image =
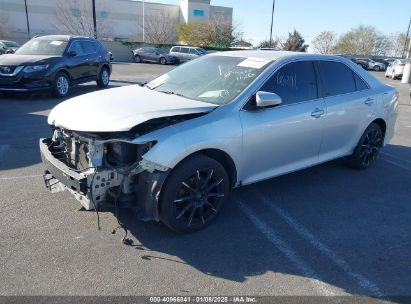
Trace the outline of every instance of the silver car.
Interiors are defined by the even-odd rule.
[[[178,58],[180,62],[184,62],[192,60],[205,55],[208,53],[203,49],[198,47],[182,46],[174,46],[170,49],[169,53],[170,55],[178,57]]]
[[[68,190],[88,209],[97,209],[104,203],[132,207],[139,219],[161,221],[176,232],[189,232],[203,228],[214,220],[228,199],[230,188],[246,185],[343,157],[351,167],[362,169],[368,168],[375,160],[380,149],[392,138],[397,115],[398,91],[382,83],[351,61],[342,57],[271,51],[236,51],[208,55],[178,67],[143,86],[134,85],[96,92],[73,98],[58,105],[51,111],[48,120],[52,130],[52,138],[40,139],[40,150],[46,169],[44,177],[47,187],[53,192]]]

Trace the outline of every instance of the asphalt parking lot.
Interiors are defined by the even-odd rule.
[[[365,171],[355,171],[344,166],[341,161],[336,161],[299,172],[234,190],[229,202],[213,225],[202,231],[188,235],[175,235],[162,224],[138,222],[133,214],[124,210],[120,212],[120,218],[128,227],[134,246],[126,246],[121,243],[122,231],[112,234],[112,230],[117,227],[117,220],[110,209],[100,213],[102,230],[96,230],[96,216],[94,212],[81,211],[80,206],[68,193],[51,194],[45,189],[41,175],[43,170],[38,149],[38,138],[50,135],[46,120],[51,108],[62,101],[45,95],[0,96],[0,295],[362,295],[371,297],[411,295],[411,104],[407,86],[383,77],[382,72],[373,74],[385,82],[397,87],[401,95],[395,138],[382,152],[373,167]],[[114,64],[111,87],[146,81],[173,67],[148,64]],[[95,83],[78,86],[73,92],[72,96],[96,90]]]

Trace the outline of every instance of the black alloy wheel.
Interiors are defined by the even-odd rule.
[[[197,155],[190,158],[177,167],[175,171],[171,173],[163,193],[161,204],[161,218],[164,223],[176,232],[192,232],[203,228],[209,224],[218,214],[229,193],[229,179],[225,170],[218,162],[213,159],[201,155]]]
[[[375,160],[378,155],[383,143],[383,134],[379,125],[373,122],[365,131],[360,140],[353,153],[348,160],[350,165],[355,168],[360,169],[365,169],[371,166],[371,165]]]

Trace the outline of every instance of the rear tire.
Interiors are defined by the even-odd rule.
[[[53,89],[53,95],[60,98],[63,98],[68,96],[70,91],[70,80],[66,73],[62,72],[59,72],[56,76],[54,80]]]
[[[357,169],[365,169],[371,166],[374,161],[378,155],[383,143],[383,134],[381,129],[379,125],[375,123],[371,123],[364,132],[359,141],[353,152],[347,159],[347,164],[351,167]]]
[[[374,71],[378,72],[379,70],[380,72],[380,68],[377,64],[377,66],[374,66]]]
[[[109,71],[107,67],[103,67],[100,72],[97,82],[97,86],[100,88],[107,88],[109,84],[110,79],[110,75]]]
[[[217,217],[229,194],[230,184],[229,178],[226,171],[222,165],[214,159],[201,155],[193,155],[177,166],[169,175],[160,195],[160,218],[163,223],[176,232],[181,233],[193,232],[204,228]]]
[[[160,59],[160,64],[162,65],[166,65],[167,61],[166,58],[162,57]]]

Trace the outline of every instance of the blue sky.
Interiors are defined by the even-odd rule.
[[[320,31],[329,30],[341,34],[361,24],[374,26],[382,33],[387,34],[401,32],[406,32],[411,12],[411,0],[306,0],[276,0],[273,34],[284,38],[295,28],[302,34],[308,44]],[[255,44],[269,36],[271,17],[272,0],[211,0],[211,5],[217,5],[233,7],[234,11],[234,22],[238,24],[240,29],[244,34],[245,39]],[[178,4],[180,0],[147,0],[153,2]]]

